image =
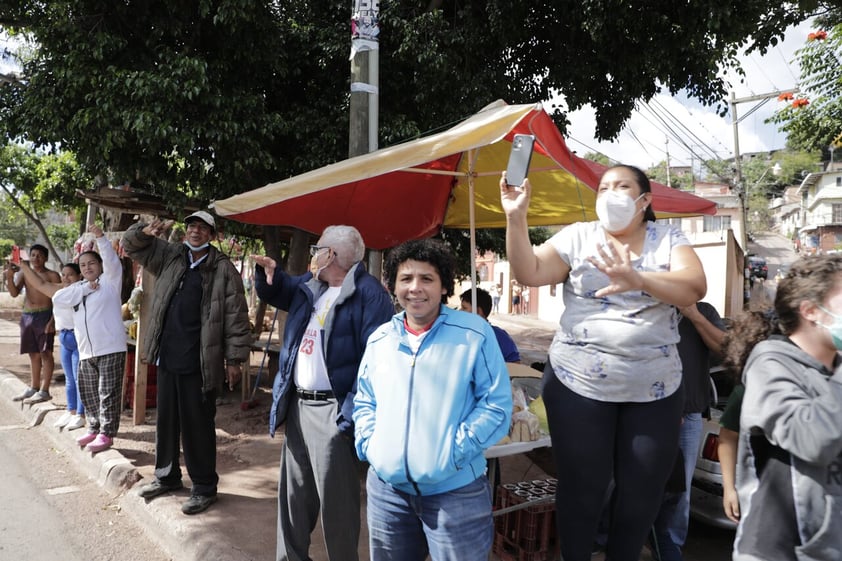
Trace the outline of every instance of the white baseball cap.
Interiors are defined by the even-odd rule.
[[[184,220],[185,225],[197,220],[200,220],[209,226],[210,226],[213,231],[215,231],[215,221],[212,215],[207,212],[203,211],[197,211],[192,214],[186,217]]]

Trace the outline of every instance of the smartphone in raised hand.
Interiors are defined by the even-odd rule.
[[[506,172],[506,183],[511,186],[519,187],[527,176],[533,150],[535,139],[535,135],[523,134],[515,134],[512,141],[510,154]]]
[[[20,247],[14,244],[12,248],[11,258],[10,260],[12,264],[17,266],[20,265],[21,260],[20,253]]]

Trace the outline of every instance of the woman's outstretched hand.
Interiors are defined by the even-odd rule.
[[[609,277],[609,284],[595,293],[595,297],[600,297],[629,291],[643,289],[643,277],[631,264],[629,245],[624,244],[617,248],[613,242],[609,241],[607,243],[598,245],[597,250],[601,259],[593,257],[587,258],[590,263]]]

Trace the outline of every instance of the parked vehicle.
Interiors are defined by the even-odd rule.
[[[710,525],[728,529],[735,529],[737,525],[724,514],[723,503],[722,472],[718,454],[719,432],[719,421],[733,384],[724,374],[720,367],[713,367],[711,371],[711,382],[712,394],[710,418],[705,420],[703,425],[702,438],[691,485],[690,504],[690,513],[693,518]]]
[[[749,256],[749,267],[750,275],[757,279],[768,279],[768,267],[765,259],[755,255]]]

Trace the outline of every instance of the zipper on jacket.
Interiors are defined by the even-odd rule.
[[[404,449],[403,453],[404,457],[404,463],[407,479],[413,486],[418,496],[422,495],[421,491],[416,481],[411,477],[408,458],[408,442],[410,431],[411,406],[413,394],[414,377],[417,351],[412,355],[411,366],[410,379],[409,383],[410,393],[407,406],[407,413],[405,425],[405,430]]]
[[[87,334],[92,358],[96,356],[94,353],[93,346],[94,348],[93,341],[88,324],[87,309],[86,302],[88,295],[84,295],[82,298],[82,302],[81,304],[83,309],[85,329]]]

